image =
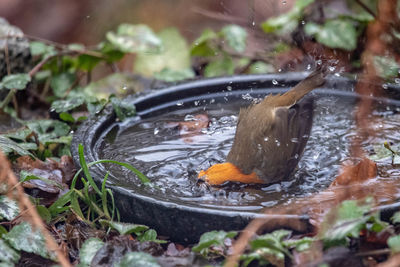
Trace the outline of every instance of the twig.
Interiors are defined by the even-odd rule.
[[[391,250],[387,248],[383,249],[381,249],[369,251],[361,252],[355,254],[354,256],[357,257],[374,256],[382,255],[386,255],[391,253]]]
[[[376,18],[376,14],[365,4],[360,0],[358,0],[354,1],[364,9],[375,18]]]

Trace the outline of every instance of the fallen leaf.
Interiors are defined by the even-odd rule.
[[[348,185],[356,183],[364,182],[368,180],[377,176],[377,166],[375,162],[370,160],[367,158],[363,158],[360,162],[354,165],[347,165],[342,167],[342,170],[338,177],[332,182],[331,187],[341,185]]]

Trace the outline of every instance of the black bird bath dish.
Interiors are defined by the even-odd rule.
[[[232,182],[216,188],[197,183],[197,173],[215,163],[223,162],[232,144],[239,109],[271,93],[283,93],[306,77],[305,73],[238,76],[191,81],[127,98],[136,107],[137,115],[120,123],[111,108],[107,108],[100,114],[88,120],[75,133],[72,144],[72,153],[75,163],[79,165],[78,144],[84,145],[86,162],[108,159],[129,163],[146,175],[152,181],[152,186],[145,185],[131,172],[118,165],[100,164],[92,166],[90,170],[96,182],[101,183],[107,171],[109,171],[108,185],[113,191],[116,204],[122,221],[144,224],[157,230],[159,234],[167,236],[173,241],[189,243],[197,242],[202,233],[213,230],[241,230],[255,217],[266,217],[271,221],[267,225],[268,231],[284,227],[299,232],[307,232],[309,228],[307,215],[280,215],[290,222],[284,226],[276,221],[274,216],[263,214],[264,208],[287,204],[300,197],[306,197],[328,187],[336,176],[340,165],[347,157],[350,140],[356,135],[353,118],[354,108],[359,98],[354,91],[354,81],[332,75],[324,86],[310,93],[314,98],[314,120],[309,140],[296,172],[289,181],[268,185],[245,185]],[[374,149],[385,141],[400,141],[400,135],[400,102],[392,98],[375,98],[378,104],[372,116],[381,121],[383,129],[378,137],[363,145],[374,157]],[[196,122],[198,115],[209,118],[209,126],[196,133],[187,132],[179,126],[183,122]],[[389,86],[390,91],[400,95],[397,87]]]

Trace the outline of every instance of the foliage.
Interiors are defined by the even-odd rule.
[[[237,234],[237,232],[231,231],[232,232],[218,231],[213,231],[205,233],[200,237],[199,243],[191,249],[195,252],[199,252],[202,256],[207,256],[211,254],[223,255],[223,250],[221,254],[221,247],[222,249],[226,248],[224,243],[226,239],[235,237]]]

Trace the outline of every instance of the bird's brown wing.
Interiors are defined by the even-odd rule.
[[[312,97],[306,97],[291,107],[283,107],[273,108],[262,105],[255,105],[240,111],[239,118],[234,143],[230,152],[226,160],[236,165],[243,173],[248,174],[254,172],[267,183],[271,183],[288,178],[293,172],[302,154],[310,132],[312,124],[313,102]]]

